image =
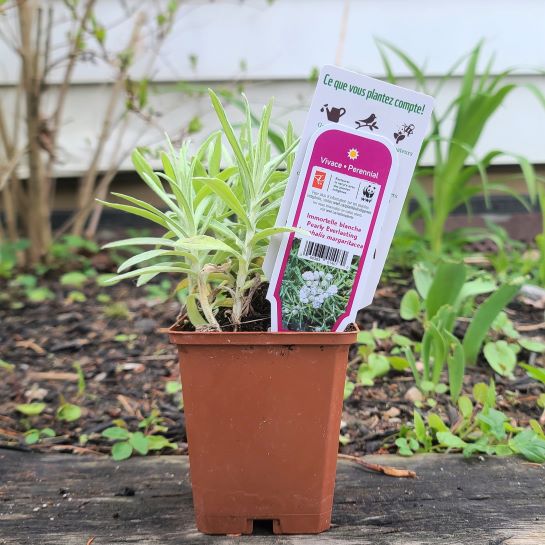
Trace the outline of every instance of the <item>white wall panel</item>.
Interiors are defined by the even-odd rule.
[[[545,0],[458,0],[454,2],[431,0],[327,0],[276,0],[270,4],[264,0],[194,0],[183,5],[173,31],[164,48],[154,79],[167,84],[178,81],[211,82],[220,86],[237,79],[245,81],[249,97],[256,108],[274,94],[277,100],[277,122],[282,123],[291,117],[297,129],[301,129],[312,88],[306,80],[312,68],[339,60],[340,65],[378,76],[384,75],[384,71],[374,43],[374,36],[391,41],[421,63],[426,63],[428,74],[442,74],[480,39],[486,38],[486,52],[496,52],[496,71],[515,65],[521,67],[517,81],[536,83],[545,93],[545,77],[536,73],[535,68],[545,68]],[[87,63],[79,66],[69,98],[61,143],[62,149],[58,172],[66,175],[79,172],[97,131],[107,98],[104,85],[111,78],[110,67]],[[526,154],[534,162],[545,163],[545,147],[542,134],[545,123],[545,111],[528,92],[521,90],[510,97],[486,130],[479,151],[496,147]],[[152,98],[164,115],[160,123],[172,131],[196,115],[202,115],[204,125],[203,134],[216,126],[205,99],[188,97],[179,93],[171,93]],[[97,17],[113,26],[108,32],[108,46],[119,50],[127,42],[131,23],[125,20],[116,0],[98,0]],[[9,111],[11,88],[17,78],[18,58],[0,41],[0,97]],[[143,144],[159,142],[161,133],[152,129],[145,132],[140,121],[133,120],[122,143],[127,148],[137,142]],[[453,79],[438,100],[439,110],[456,91],[458,81]],[[405,85],[412,86],[410,74],[401,63],[393,62]],[[4,33],[15,33],[14,24],[4,17],[0,21]],[[54,32],[60,44],[67,27],[61,20]],[[141,47],[138,52],[140,61],[134,72],[146,62],[146,50]],[[197,57],[196,67],[189,61],[191,54]],[[137,3],[142,6],[153,4],[147,0]],[[52,76],[52,83],[60,77],[58,73]],[[342,20],[348,3],[347,19]]]

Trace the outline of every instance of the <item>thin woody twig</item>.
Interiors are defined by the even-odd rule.
[[[416,472],[411,470],[394,468],[394,467],[378,464],[367,462],[360,457],[342,454],[338,454],[338,458],[350,461],[368,470],[380,473],[397,478],[417,478]]]

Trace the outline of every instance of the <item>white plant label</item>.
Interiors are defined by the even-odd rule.
[[[264,266],[270,285],[268,295],[272,309],[272,330],[343,331],[355,318],[357,311],[371,303],[387,256],[424,136],[428,126],[433,104],[431,97],[332,66],[325,66],[321,72],[277,221],[278,226],[295,226],[306,230],[310,235],[286,234],[272,239]]]

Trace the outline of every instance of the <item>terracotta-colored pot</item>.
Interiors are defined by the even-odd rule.
[[[170,340],[178,346],[188,439],[193,497],[198,530],[208,534],[252,534],[254,520],[272,520],[274,533],[318,533],[330,528],[340,424],[348,348],[356,339],[356,333],[253,333],[208,333],[180,332],[170,329]]]

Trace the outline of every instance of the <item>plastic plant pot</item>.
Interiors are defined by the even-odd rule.
[[[349,345],[356,341],[356,333],[295,333],[212,333],[182,332],[169,329],[170,340],[178,347],[188,439],[193,499],[198,530],[207,534],[251,534],[254,520],[271,520],[275,534],[320,533],[330,527],[343,396]]]

